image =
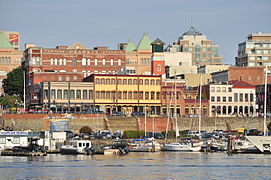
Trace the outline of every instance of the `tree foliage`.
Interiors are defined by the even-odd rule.
[[[7,78],[3,80],[3,84],[4,92],[9,95],[16,95],[20,96],[21,99],[23,99],[23,71],[21,67],[19,67],[15,69],[7,74]]]
[[[84,126],[82,127],[81,127],[79,131],[80,133],[89,134],[94,131],[88,126]]]

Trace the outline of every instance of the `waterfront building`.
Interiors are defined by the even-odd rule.
[[[209,115],[212,117],[227,117],[240,116],[244,117],[252,115],[255,113],[255,104],[256,106],[255,95],[256,95],[255,86],[254,86],[243,81],[238,80],[234,80],[226,83],[215,83],[203,86],[203,94],[209,101]]]
[[[19,48],[19,33],[17,32],[8,32],[0,31],[0,96],[3,94],[2,81],[7,78],[6,74],[10,72],[14,69],[20,66],[23,56],[23,52],[22,50],[18,50]]]
[[[236,58],[235,59],[236,63],[235,61],[236,66],[240,67],[255,66],[271,66],[271,33],[264,33],[258,32],[260,33],[253,33],[248,35],[247,37],[247,41],[242,43],[238,44],[238,54]]]
[[[192,64],[195,65],[200,66],[210,64],[222,64],[222,57],[218,54],[219,48],[219,46],[214,44],[211,40],[206,39],[206,36],[204,35],[192,26],[191,26],[188,31],[182,34],[179,38],[177,42],[175,42],[167,48],[167,51],[172,52],[190,52],[192,55],[192,60],[193,60]]]
[[[162,79],[160,75],[129,75],[97,74],[93,74],[83,80],[84,82],[88,82],[93,83],[93,88],[94,92],[93,94],[94,100],[93,102],[94,106],[98,106],[100,111],[103,111],[110,115],[113,112],[121,112],[124,114],[130,115],[133,112],[147,112],[150,114],[160,114],[161,102],[161,85]]]
[[[263,117],[264,113],[264,109],[265,93],[265,84],[261,84],[256,86],[256,110],[258,114],[259,117]],[[271,84],[267,84],[266,104],[266,108],[267,116],[270,117],[271,109]]]
[[[217,72],[211,73],[212,79],[213,82],[217,83],[230,81],[235,80],[241,80],[255,86],[263,84],[264,80],[264,73],[265,71],[263,66],[261,67],[257,67],[253,66],[255,67],[230,67],[226,70]],[[268,82],[270,82],[271,81],[271,77],[269,75],[268,77]]]
[[[150,75],[151,73],[151,61],[150,59],[152,55],[151,39],[147,33],[144,33],[144,34],[136,47],[130,39],[127,43],[121,43],[119,49],[123,49],[125,51],[126,69],[127,74],[131,74],[131,75],[135,74],[140,75]]]
[[[93,106],[94,99],[93,96],[93,83],[85,82],[52,82],[41,82],[35,86],[35,90],[34,91],[37,96],[36,98],[32,98],[31,108],[38,110],[42,109],[45,111],[56,113],[58,112],[65,113],[77,113],[75,112],[81,113],[92,112],[96,110],[96,107]]]
[[[115,74],[120,73],[124,70],[125,66],[125,52],[120,50],[110,50],[106,47],[94,47],[94,49],[88,49],[84,46],[78,43],[76,43],[69,47],[65,46],[58,46],[55,48],[49,48],[37,47],[33,45],[28,46],[24,53],[24,59],[23,66],[25,70],[26,76],[26,103],[28,107],[30,105],[33,97],[37,97],[33,91],[34,85],[40,82],[45,81],[82,81],[83,78],[88,76],[91,74]]]

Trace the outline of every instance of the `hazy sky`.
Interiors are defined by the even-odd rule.
[[[125,42],[130,39],[137,44],[143,33],[147,31],[153,40],[158,37],[167,44],[171,44],[192,25],[214,42],[220,46],[220,53],[223,57],[223,63],[234,64],[234,57],[236,56],[238,43],[245,41],[248,34],[256,32],[262,32],[271,33],[271,0],[132,0],[29,0],[0,0],[0,29],[7,31],[18,31],[21,35],[21,49],[25,43],[35,43],[39,46],[46,47],[54,47],[58,45],[71,45],[77,41],[90,48],[101,45],[108,46],[112,49],[117,49],[117,43],[121,42]]]

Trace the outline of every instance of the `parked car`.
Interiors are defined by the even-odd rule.
[[[112,116],[126,116],[121,112],[114,112],[113,111]]]
[[[164,137],[164,135],[160,133],[156,132],[147,132],[146,134],[148,139],[149,138],[154,137],[156,139],[163,139]]]
[[[134,116],[139,117],[145,116],[145,113],[143,112],[134,112],[130,115]]]

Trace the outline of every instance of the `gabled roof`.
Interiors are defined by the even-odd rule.
[[[13,47],[10,43],[6,36],[3,32],[0,32],[0,48],[13,48]]]
[[[256,87],[248,83],[241,80],[232,80],[227,82],[232,85],[234,85],[231,87],[236,88],[254,88]]]
[[[165,43],[158,38],[156,40],[151,43],[151,45],[164,45]]]
[[[85,46],[79,43],[74,43],[74,44],[68,47],[67,49],[87,49]]]
[[[126,46],[125,51],[133,51],[137,48],[136,47],[131,41],[132,40],[129,40]]]
[[[144,33],[144,34],[139,43],[137,47],[137,50],[144,49],[152,49],[151,46],[151,40],[147,33]]]
[[[188,31],[187,31],[182,35],[194,35],[192,36],[202,35],[202,33],[192,26],[191,26]]]

